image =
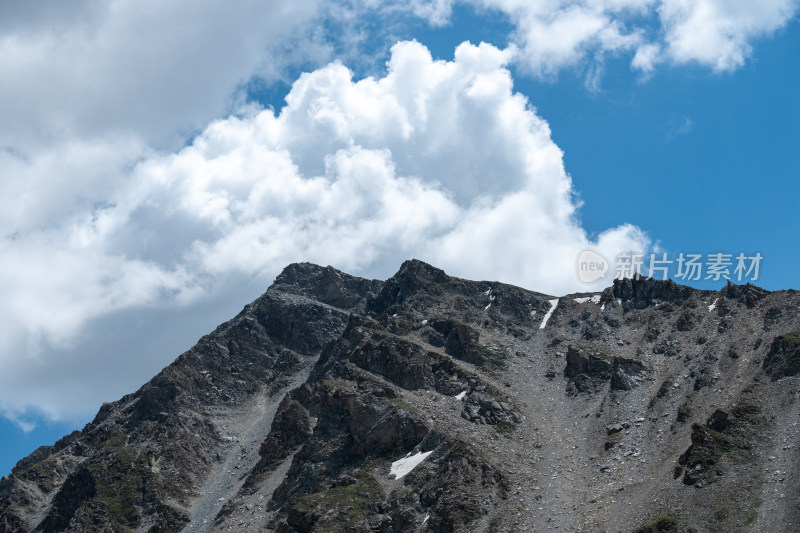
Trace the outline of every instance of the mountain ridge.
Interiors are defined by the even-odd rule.
[[[0,484],[0,531],[344,531],[507,531],[559,527],[574,531],[777,531],[800,520],[796,496],[797,433],[796,382],[800,367],[798,293],[729,284],[718,291],[705,291],[649,278],[617,280],[602,292],[555,297],[496,282],[462,280],[419,260],[408,260],[388,281],[367,280],[330,268],[299,262],[286,267],[266,292],[179,357],[137,391],[101,407],[92,423],[22,460]],[[425,458],[401,479],[392,478],[392,466],[406,456]]]

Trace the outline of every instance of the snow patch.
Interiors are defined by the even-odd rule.
[[[466,390],[463,391],[454,397],[458,400],[463,400],[468,391]]]
[[[422,523],[422,525],[426,525],[425,524],[429,519],[431,514],[427,513],[425,518],[424,519]]]
[[[580,304],[590,301],[593,303],[598,304],[600,303],[601,295],[597,294],[590,297],[586,297],[574,298],[574,301]]]
[[[393,462],[390,469],[390,474],[394,474],[395,479],[400,479],[409,473],[433,452],[429,451],[427,452],[420,452],[412,456],[407,456],[404,458]]]
[[[495,297],[496,296],[492,295],[492,289],[489,289],[483,293],[490,298],[489,299],[490,303],[484,308],[484,311],[488,311],[488,310],[491,306],[491,302],[495,301]]]
[[[422,320],[421,325],[425,326],[428,322],[428,320],[426,319],[424,320]]]
[[[544,329],[549,319],[559,303],[559,299],[549,300],[551,307],[545,315],[539,329]]]
[[[718,300],[718,299],[719,298],[715,299],[713,303],[710,305],[708,307],[709,312],[713,311],[716,307],[716,304]]]

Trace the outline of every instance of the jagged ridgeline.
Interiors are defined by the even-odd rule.
[[[267,292],[200,341],[139,390],[101,408],[92,423],[20,461],[0,485],[0,531],[197,531],[366,532],[533,531],[606,532],[795,531],[800,522],[799,449],[800,295],[795,291],[768,292],[750,285],[703,291],[651,279],[622,280],[600,293],[554,297],[499,283],[461,280],[420,261],[407,261],[389,281],[368,280],[311,264],[288,265]]]

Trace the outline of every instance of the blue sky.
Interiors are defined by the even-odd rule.
[[[260,294],[286,263],[303,260],[327,264],[368,277],[386,278],[409,256],[428,260],[459,276],[499,280],[553,294],[602,288],[610,279],[585,287],[574,274],[574,257],[587,246],[612,258],[619,252],[762,254],[758,285],[774,290],[797,287],[798,248],[791,244],[797,225],[791,202],[798,196],[800,51],[796,1],[778,0],[744,3],[633,0],[561,2],[498,0],[384,2],[215,2],[149,6],[127,1],[81,0],[67,13],[45,0],[0,6],[0,68],[9,74],[0,85],[0,288],[6,296],[0,304],[0,474],[7,473],[19,458],[91,420],[99,405],[135,389],[199,338]],[[695,286],[718,289],[723,281],[700,281]]]

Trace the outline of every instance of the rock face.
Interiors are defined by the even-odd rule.
[[[638,360],[615,356],[611,356],[601,350],[582,347],[577,347],[570,345],[567,350],[565,376],[570,379],[571,388],[580,392],[597,390],[606,383],[610,384],[611,390],[630,390],[637,386],[644,377],[646,370],[645,364]]]
[[[797,375],[800,371],[800,331],[794,331],[774,338],[766,358],[764,359],[763,368],[774,380],[784,377]]]
[[[716,293],[645,278],[618,281],[601,293],[555,297],[497,283],[461,280],[420,261],[407,261],[389,281],[366,280],[311,263],[288,265],[267,292],[200,341],[139,390],[101,408],[92,423],[19,461],[10,476],[0,479],[0,532],[43,531],[276,531],[280,532],[539,531],[557,528],[561,531],[791,531],[800,520],[800,409],[798,403],[800,364],[800,293],[729,284]]]

